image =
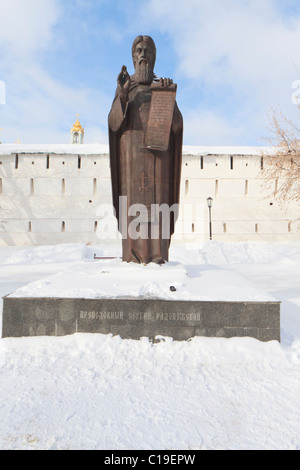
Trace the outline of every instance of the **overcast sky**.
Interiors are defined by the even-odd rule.
[[[289,118],[296,119],[298,110],[292,99],[292,83],[300,79],[300,0],[177,0],[113,0],[0,0],[0,80],[6,83],[6,104],[0,105],[0,141],[13,144],[18,138],[23,143],[70,143],[70,130],[78,112],[86,134],[85,143],[107,143],[107,118],[115,92],[117,76],[123,64],[133,73],[131,50],[133,39],[140,34],[151,35],[157,44],[156,74],[172,78],[178,85],[177,101],[183,115],[185,126],[184,143],[192,145],[260,145],[265,143],[262,139],[270,134],[268,129],[272,108],[281,109]]]

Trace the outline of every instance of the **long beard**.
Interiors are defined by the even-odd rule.
[[[144,84],[151,83],[153,80],[153,68],[150,64],[143,61],[139,64],[136,64],[135,72],[135,76],[137,83]]]

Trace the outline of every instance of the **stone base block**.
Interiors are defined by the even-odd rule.
[[[125,339],[139,339],[144,336],[154,341],[157,336],[164,336],[171,337],[176,341],[185,341],[195,336],[218,337],[252,337],[262,341],[280,341],[280,302],[275,302],[171,301],[155,299],[98,299],[42,298],[16,298],[8,296],[4,298],[3,315],[3,337],[54,336],[63,336],[78,333],[97,333],[118,335]]]

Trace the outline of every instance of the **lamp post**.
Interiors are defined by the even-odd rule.
[[[212,214],[213,198],[209,197],[207,200],[207,202],[209,210],[209,226],[210,240],[214,239],[213,238],[212,229]]]

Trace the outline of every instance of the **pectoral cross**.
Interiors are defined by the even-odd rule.
[[[142,179],[141,185],[139,189],[140,192],[147,191],[148,191],[149,187],[148,189],[148,177],[146,173],[144,172],[142,172],[141,181]]]

